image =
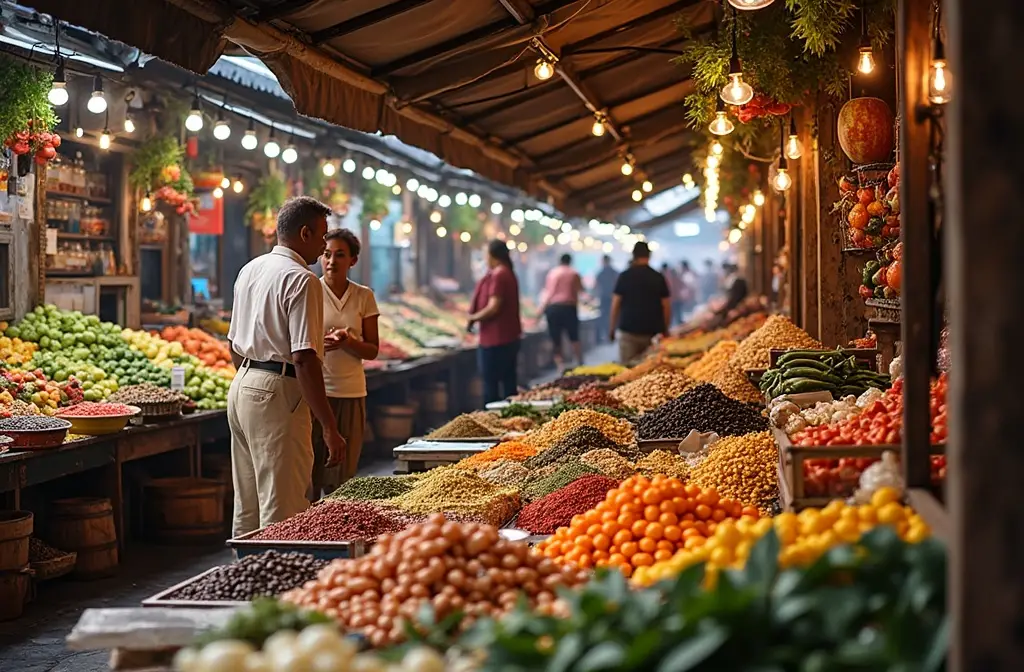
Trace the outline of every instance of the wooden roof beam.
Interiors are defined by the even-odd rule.
[[[386,5],[310,34],[310,38],[313,44],[318,44],[333,39],[344,36],[393,18],[422,5],[429,3],[432,0],[400,0],[391,4]]]
[[[561,51],[562,56],[570,56],[579,50],[601,42],[610,37],[642,27],[648,24],[668,17],[688,7],[699,4],[706,0],[682,0],[666,6],[621,25],[601,32],[573,43],[564,46]]]

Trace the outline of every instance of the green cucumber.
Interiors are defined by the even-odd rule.
[[[835,352],[827,350],[787,350],[784,354],[780,355],[776,363],[778,365],[782,364],[793,359],[803,358],[816,359],[820,357],[835,354]]]
[[[786,371],[786,379],[791,380],[797,378],[806,378],[818,380],[836,385],[841,385],[844,381],[840,378],[811,367],[795,367]]]
[[[833,391],[838,390],[836,386],[827,382],[812,378],[801,377],[787,380],[782,386],[783,392],[789,394],[818,391]]]
[[[781,365],[783,370],[787,370],[796,367],[807,367],[814,368],[830,374],[832,368],[826,363],[816,360],[804,358],[787,360],[784,364]]]

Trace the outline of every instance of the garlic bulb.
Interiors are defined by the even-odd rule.
[[[859,487],[853,498],[857,504],[865,504],[870,503],[871,497],[874,492],[883,487],[891,487],[897,489],[902,495],[904,488],[899,461],[896,454],[892,451],[885,451],[880,461],[868,466],[860,476]]]

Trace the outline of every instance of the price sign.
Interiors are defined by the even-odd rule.
[[[180,366],[176,366],[171,368],[171,389],[177,391],[182,391],[185,387],[185,368]]]

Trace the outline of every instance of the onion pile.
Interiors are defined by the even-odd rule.
[[[304,608],[314,609],[338,620],[346,631],[362,633],[375,648],[396,644],[405,639],[404,621],[415,621],[422,603],[431,602],[438,620],[460,609],[465,615],[459,627],[466,630],[480,617],[497,617],[511,610],[521,595],[525,594],[530,604],[545,612],[560,611],[555,595],[556,587],[580,585],[589,577],[585,571],[558,565],[534,551],[526,543],[503,540],[495,526],[447,521],[442,514],[434,514],[425,523],[412,525],[398,534],[381,536],[369,555],[354,559],[337,560],[322,570],[317,580],[284,594],[282,599]]]

